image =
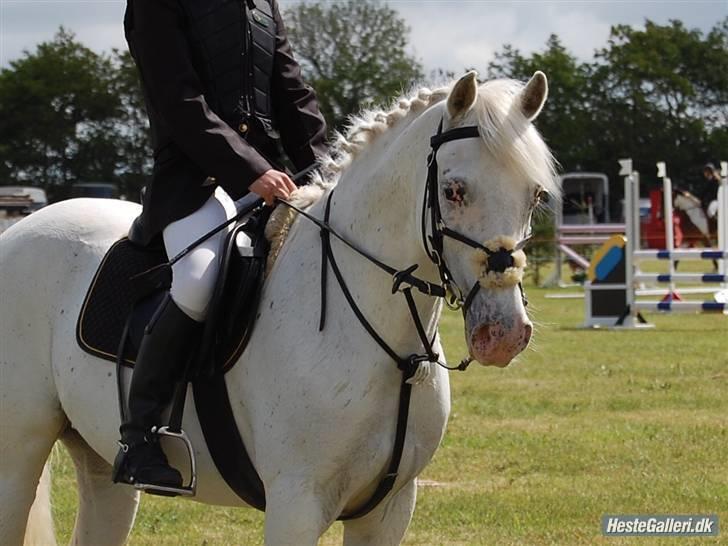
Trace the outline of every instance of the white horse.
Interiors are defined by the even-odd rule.
[[[708,247],[712,246],[712,239],[716,237],[717,231],[716,222],[710,219],[700,200],[688,191],[680,190],[675,190],[673,203],[675,210],[682,212],[691,225],[684,223],[682,227],[687,239],[693,241],[696,239],[701,240]]]
[[[401,371],[360,325],[330,274],[327,325],[319,333],[320,230],[300,216],[293,225],[265,285],[256,332],[237,365],[225,376],[235,419],[266,492],[265,544],[312,546],[339,515],[362,505],[376,487],[392,453]],[[15,225],[0,237],[0,374],[0,545],[22,544],[29,514],[48,455],[58,438],[66,444],[77,468],[80,504],[72,541],[73,545],[123,545],[132,526],[140,497],[132,487],[110,482],[110,464],[117,451],[119,415],[113,366],[80,350],[73,332],[84,294],[107,248],[125,234],[139,206],[112,200],[71,200],[47,207]],[[438,154],[439,199],[445,224],[476,241],[523,239],[542,188],[557,193],[551,155],[532,124],[547,96],[546,77],[538,71],[526,86],[513,81],[494,81],[479,85],[473,72],[437,91],[420,89],[414,97],[402,99],[392,111],[366,112],[338,142],[322,167],[336,182],[330,223],[357,246],[398,269],[419,263],[418,276],[439,283],[437,270],[426,255],[420,236],[420,218],[431,138],[442,119],[444,129],[467,125],[478,125],[481,136],[444,143]],[[444,433],[450,406],[448,372],[433,364],[428,379],[413,387],[409,425],[399,476],[390,495],[369,515],[345,523],[345,545],[399,545],[415,508],[416,478],[431,459]],[[482,284],[466,316],[465,333],[471,355],[480,362],[505,365],[526,346],[532,329],[517,286],[524,260],[511,268],[516,280]],[[401,356],[423,351],[402,294],[391,294],[391,278],[333,238],[333,250],[352,294],[369,320]],[[218,474],[206,447],[192,403],[187,403],[183,426],[195,446],[198,462],[197,502],[245,507]],[[446,238],[444,256],[457,284],[469,288],[482,276],[484,254],[454,240]],[[430,336],[435,334],[443,304],[418,292],[415,298]],[[47,510],[40,509],[47,517],[28,523],[29,534],[46,543],[53,537]],[[184,469],[187,459],[182,445],[164,444],[173,465]],[[324,206],[320,200],[308,212],[321,218]],[[37,498],[47,499],[44,479]]]

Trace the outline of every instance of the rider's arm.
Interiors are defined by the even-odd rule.
[[[286,152],[298,170],[304,169],[325,153],[326,125],[318,106],[314,91],[304,83],[301,73],[301,69],[293,54],[279,9],[277,0],[271,0],[273,15],[277,25],[277,31],[272,82],[272,102],[276,118],[279,122],[282,143]]]
[[[203,95],[202,85],[190,59],[188,46],[183,29],[183,12],[175,0],[131,0],[133,4],[133,18],[131,44],[152,107],[161,118],[171,137],[183,152],[200,166],[202,170],[217,181],[234,200],[246,194],[249,185],[271,168],[270,164],[251,146],[217,115],[210,109]]]

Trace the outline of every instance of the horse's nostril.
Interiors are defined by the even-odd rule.
[[[528,344],[530,340],[532,334],[533,328],[531,324],[525,324],[524,329],[523,338],[524,346]]]

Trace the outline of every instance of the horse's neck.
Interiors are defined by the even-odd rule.
[[[424,252],[419,221],[426,173],[426,160],[429,149],[429,140],[439,114],[436,107],[411,120],[406,118],[370,143],[344,172],[335,190],[332,201],[330,222],[335,229],[372,256],[399,270],[419,263],[416,275],[435,282],[438,278],[435,268]],[[382,270],[370,265],[364,258],[352,253],[333,240],[333,249],[347,283],[365,312],[379,330],[387,333],[385,338],[393,343],[413,344],[418,342],[403,295],[391,293],[392,279]],[[438,300],[414,292],[424,325],[431,333],[439,317],[440,306]]]
[[[334,193],[330,222],[342,233],[377,257],[396,267],[404,267],[417,263],[421,264],[420,275],[429,272],[436,277],[434,269],[424,253],[421,242],[419,216],[426,174],[426,160],[429,149],[430,130],[428,121],[437,113],[430,110],[412,120],[406,118],[370,143],[343,173]]]

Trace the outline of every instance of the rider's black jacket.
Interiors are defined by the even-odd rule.
[[[702,180],[700,185],[697,189],[696,193],[698,198],[699,198],[704,209],[706,210],[711,202],[717,200],[718,192],[720,181],[719,177],[710,177],[712,178]]]
[[[276,0],[176,0],[127,0],[124,28],[130,51],[139,69],[151,127],[154,156],[153,176],[144,193],[142,214],[135,223],[135,240],[146,243],[170,223],[197,210],[219,185],[235,200],[246,194],[248,186],[278,161],[277,133],[284,150],[298,171],[308,166],[325,151],[325,124],[312,89],[304,84],[299,66],[293,56]]]

